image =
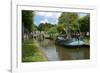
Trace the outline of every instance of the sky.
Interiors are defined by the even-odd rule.
[[[38,11],[35,11],[35,16],[33,20],[34,22],[37,26],[41,23],[46,23],[57,24],[58,22],[58,18],[60,17],[61,13],[62,12],[44,12],[40,11],[42,12]],[[88,13],[78,13],[79,16],[82,17],[86,15]]]

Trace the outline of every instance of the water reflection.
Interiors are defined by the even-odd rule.
[[[76,60],[85,59],[89,59],[90,56],[88,55],[90,55],[89,50],[90,52],[89,48],[84,47],[80,48],[66,48],[58,46],[56,46],[56,47],[60,60]]]
[[[58,61],[59,59],[58,52],[57,54],[55,43],[53,40],[44,39],[43,41],[39,42],[41,47],[43,48],[41,48],[44,52],[44,53],[47,57],[49,61]]]
[[[78,48],[71,48],[63,47],[55,45],[55,42],[52,40],[46,39],[44,40],[40,42],[39,41],[41,48],[42,46],[42,49],[47,57],[48,57],[48,60],[51,61],[65,60],[75,60],[88,59],[90,58],[90,49],[86,47]]]

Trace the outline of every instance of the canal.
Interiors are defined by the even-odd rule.
[[[57,45],[59,46],[55,45],[55,41],[47,39],[42,40],[44,41],[39,41],[39,43],[41,47],[41,48],[48,59],[49,61],[53,61],[66,60],[80,60],[89,59],[90,57],[90,48],[83,47],[81,48],[70,48],[64,47]]]

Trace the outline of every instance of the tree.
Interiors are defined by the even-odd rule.
[[[28,32],[31,32],[32,30],[33,21],[34,13],[33,11],[22,10],[22,24],[23,28],[27,29]],[[24,29],[24,31],[25,31],[25,30]]]
[[[32,11],[22,10],[22,42],[24,39],[24,33],[26,37],[26,34],[30,39],[30,34],[28,33],[32,32],[33,28],[33,22],[34,12]]]
[[[53,27],[52,25],[52,27],[48,29],[47,33],[48,33],[50,37],[48,37],[52,39],[56,38],[58,30],[57,32],[57,28],[55,24]]]
[[[37,26],[33,24],[32,26],[32,30],[33,32],[38,30],[38,27]]]
[[[57,29],[54,25],[54,27],[49,28],[47,32],[51,34],[53,34],[57,33]]]
[[[66,32],[64,28],[64,25],[62,24],[58,24],[56,27],[58,32],[61,34],[65,34]]]
[[[73,12],[63,12],[59,18],[59,22],[57,23],[61,24],[65,24],[64,25],[65,28],[67,33],[71,32],[72,31],[77,31],[78,29],[78,14]],[[69,31],[69,29],[70,29],[70,30]]]
[[[81,32],[90,32],[90,15],[88,13],[87,15],[79,19],[80,28]]]
[[[39,28],[40,31],[48,31],[48,29],[49,29],[54,26],[55,25],[53,25],[50,23],[40,23]]]
[[[40,23],[38,27],[40,31],[43,31],[44,29],[44,23]]]

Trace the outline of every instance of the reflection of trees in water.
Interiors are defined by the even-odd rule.
[[[47,53],[46,54],[50,55],[50,56],[54,57],[55,55],[57,55],[57,57],[59,57],[60,60],[81,60],[81,59],[89,59],[90,58],[90,49],[89,48],[83,47],[82,48],[66,48],[66,47],[56,46],[53,40],[49,40],[49,39],[44,39],[45,40],[39,41],[40,45],[42,48],[45,48],[43,50],[47,51]],[[56,52],[54,52],[56,48]],[[56,57],[55,58],[53,58],[55,60]],[[53,53],[53,54],[52,53]],[[55,54],[54,54],[55,53]],[[52,54],[52,55],[51,54]]]
[[[84,47],[80,48],[66,48],[58,46],[56,46],[57,51],[59,56],[61,60],[74,60],[85,59],[89,59],[90,57],[90,52],[89,48]]]
[[[54,40],[44,39],[45,40],[39,41],[40,45],[44,48],[52,48],[50,49],[55,48],[55,45]]]

